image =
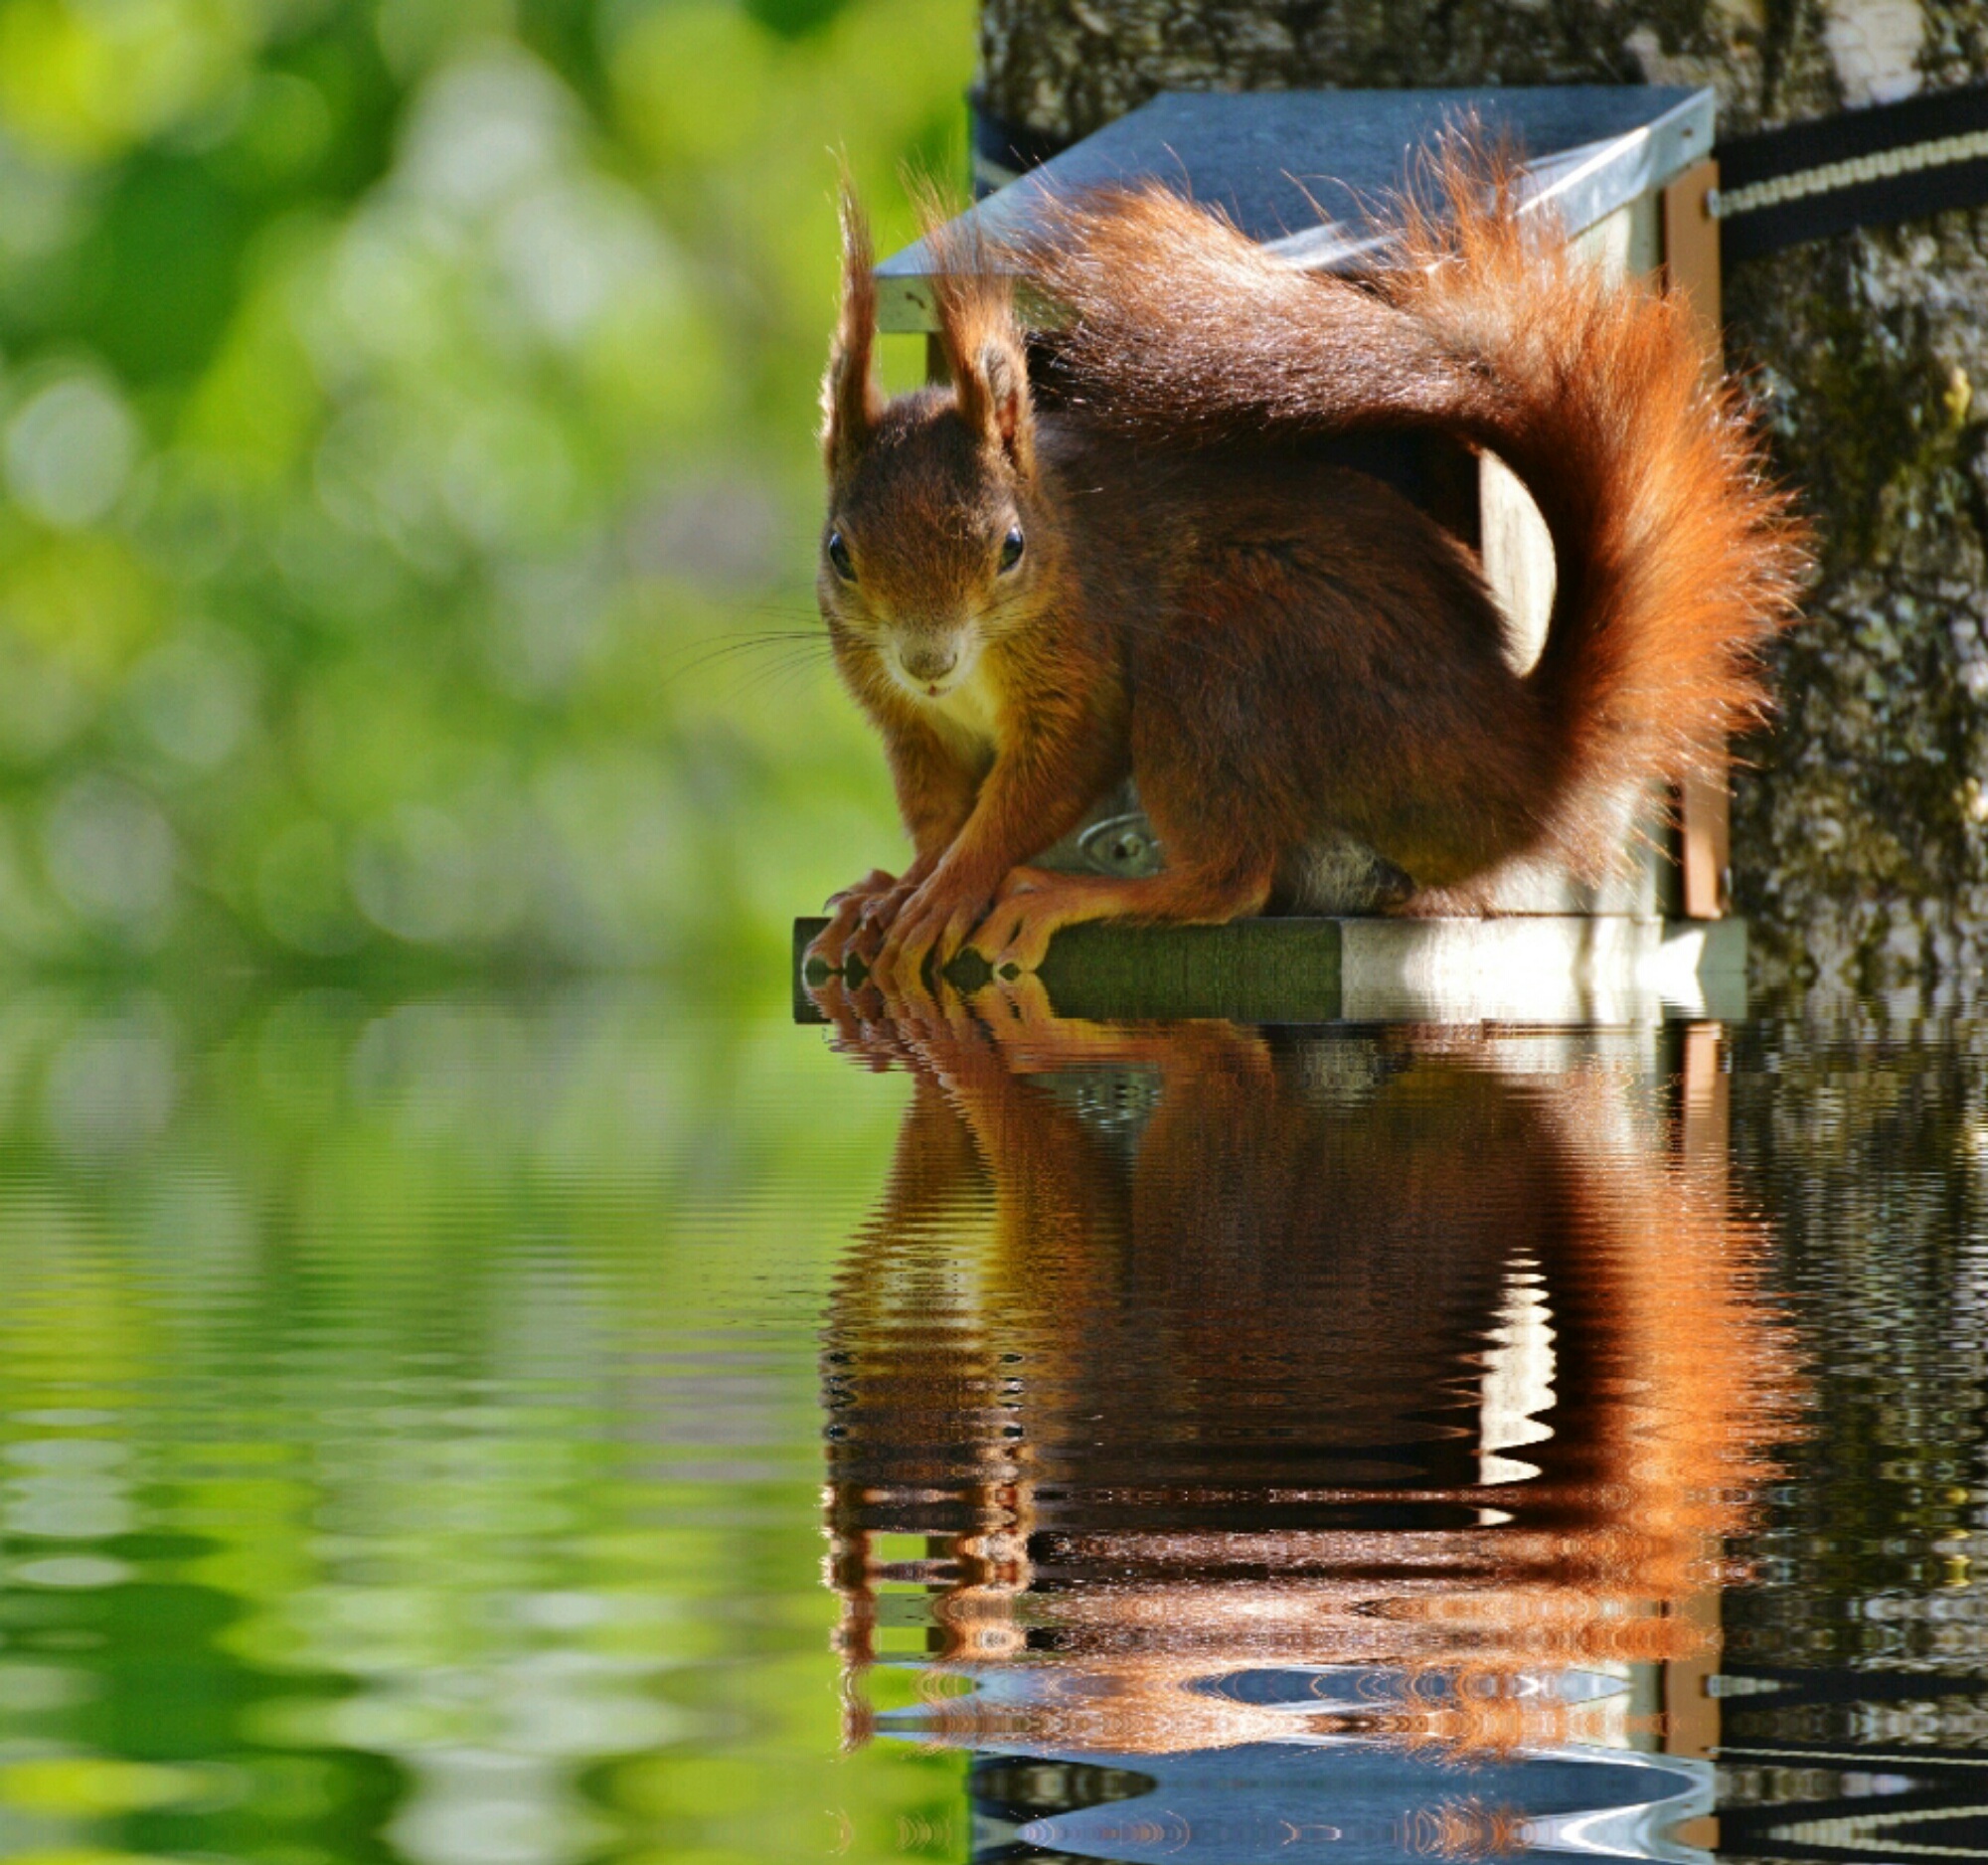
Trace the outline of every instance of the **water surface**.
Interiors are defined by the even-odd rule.
[[[593,989],[508,997],[15,995],[0,1013],[1,1843],[21,1856],[488,1865],[808,1859],[1290,1861],[1586,1854],[1856,1859],[1975,1856],[1988,1792],[1984,1044],[1974,1026],[1685,1026],[1566,1031],[1060,1025],[1025,1000],[826,1032],[698,1008],[657,991]]]

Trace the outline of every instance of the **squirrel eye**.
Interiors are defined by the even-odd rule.
[[[1013,569],[1023,556],[1025,543],[1020,526],[1010,528],[1004,540],[999,560],[999,571],[1006,572]]]
[[[831,531],[826,542],[826,553],[835,572],[844,582],[856,582],[855,568],[846,544],[839,531]]]

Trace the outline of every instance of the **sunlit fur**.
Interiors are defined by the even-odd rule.
[[[1410,912],[1466,909],[1489,897],[1503,863],[1548,859],[1592,878],[1620,860],[1623,799],[1690,770],[1765,706],[1758,659],[1806,574],[1802,541],[1734,393],[1716,384],[1681,301],[1602,273],[1515,204],[1484,159],[1452,153],[1385,276],[1362,283],[1290,270],[1217,218],[1158,187],[1074,201],[1038,243],[997,255],[942,246],[938,322],[953,382],[881,407],[853,379],[874,310],[856,210],[846,297],[828,394],[829,528],[849,541],[859,578],[847,585],[823,562],[820,595],[843,674],[883,735],[925,891],[911,918],[972,927],[981,951],[1034,964],[1055,928],[1080,919],[1223,920],[1261,909],[1305,846],[1325,830],[1351,833],[1416,882]],[[1552,532],[1559,575],[1546,649],[1530,674],[1507,665],[1501,621],[1473,555],[1384,483],[1319,458],[1318,437],[1380,428],[1433,430],[1498,452],[1528,485]],[[1002,881],[1130,770],[1168,854],[1155,880],[1019,878],[988,917]],[[1059,343],[1056,408],[1033,405],[1001,266],[1072,314]],[[955,640],[982,671],[981,731],[966,731],[902,674],[902,653]],[[1008,513],[1023,523],[1029,550],[1012,583],[994,570]]]
[[[1470,777],[1496,804],[1459,849],[1477,868],[1535,847],[1595,875],[1620,854],[1618,801],[1625,790],[1692,770],[1730,734],[1757,724],[1767,701],[1758,656],[1772,632],[1790,618],[1807,566],[1802,532],[1766,475],[1760,438],[1732,387],[1713,379],[1684,301],[1587,261],[1538,218],[1521,217],[1512,188],[1482,156],[1454,143],[1432,162],[1426,191],[1404,202],[1405,233],[1385,271],[1362,283],[1289,269],[1216,218],[1159,188],[1077,203],[1027,257],[1038,283],[1075,314],[1067,369],[1088,409],[1111,429],[1155,446],[1203,448],[1372,427],[1440,429],[1496,451],[1526,483],[1554,538],[1556,589],[1546,651],[1535,671],[1496,695],[1465,730],[1434,736],[1378,708],[1358,722],[1375,790],[1405,779],[1440,796],[1443,772]],[[1468,873],[1428,874],[1404,863],[1419,879],[1453,884]],[[1443,652],[1441,632],[1431,628],[1422,652]]]

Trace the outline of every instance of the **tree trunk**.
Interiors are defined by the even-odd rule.
[[[1730,361],[1754,373],[1783,466],[1818,526],[1822,571],[1804,621],[1778,652],[1779,723],[1741,752],[1752,763],[1735,786],[1735,900],[1752,920],[1762,978],[1822,989],[1910,985],[1945,1000],[1988,958],[1988,210],[1846,235],[1740,266],[1727,279]],[[1085,134],[1161,89],[1625,82],[1705,83],[1718,90],[1722,135],[1988,78],[1988,1],[1737,0],[1605,5],[1595,0],[1311,0],[1183,8],[1157,0],[984,0],[980,100],[995,116],[1055,138]]]

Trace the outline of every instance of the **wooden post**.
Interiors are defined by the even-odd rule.
[[[1684,292],[1705,344],[1709,365],[1717,367],[1722,353],[1720,247],[1718,224],[1709,211],[1708,198],[1718,179],[1718,164],[1708,160],[1683,173],[1662,190],[1662,214],[1665,272],[1669,288]],[[1678,802],[1683,911],[1691,919],[1717,919],[1727,911],[1730,892],[1730,804],[1726,751],[1723,744],[1705,770],[1682,780]]]
[[[1710,1691],[1711,1679],[1719,1673],[1722,1652],[1721,1592],[1711,1585],[1670,1608],[1694,1626],[1701,1640],[1694,1652],[1665,1662],[1659,1685],[1663,1752],[1707,1762],[1717,1752],[1721,1730],[1721,1702]],[[1685,1175],[1714,1199],[1723,1201],[1727,1193],[1730,1128],[1730,1083],[1720,1064],[1724,1029],[1717,1023],[1694,1023],[1685,1032],[1682,1058],[1681,1148]],[[1677,1826],[1671,1836],[1681,1843],[1713,1850],[1718,1846],[1717,1814],[1706,1814]]]
[[[1538,507],[1518,477],[1494,454],[1484,453],[1479,468],[1479,527],[1483,576],[1508,624],[1509,660],[1515,672],[1529,672],[1544,648],[1557,579],[1552,539]],[[1513,863],[1501,874],[1486,904],[1499,914],[1666,917],[1680,892],[1664,857],[1657,827],[1663,816],[1664,798],[1654,795],[1624,799],[1620,833],[1633,852],[1633,865],[1594,884],[1579,882],[1556,864]],[[1586,260],[1617,276],[1652,277],[1661,271],[1664,234],[1660,199],[1647,192],[1621,205],[1574,236],[1574,250]]]
[[[1682,1144],[1684,1169],[1693,1182],[1720,1198],[1726,1194],[1730,1129],[1730,1083],[1721,1066],[1724,1026],[1715,1022],[1696,1022],[1685,1030],[1682,1063]]]

